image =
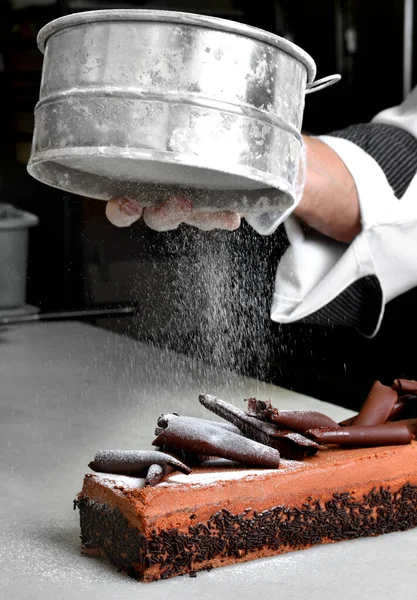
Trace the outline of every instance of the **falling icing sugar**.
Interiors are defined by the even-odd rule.
[[[177,232],[159,235],[157,239],[158,250],[164,257],[155,261],[153,275],[155,284],[160,290],[158,304],[150,306],[147,318],[157,324],[148,339],[213,365],[221,372],[228,371],[230,375],[228,385],[233,395],[238,373],[247,373],[261,380],[265,378],[270,348],[270,314],[274,277],[279,255],[285,242],[282,236],[276,234],[273,240],[256,234],[245,225],[234,233],[220,231],[204,232],[185,226]],[[138,272],[137,295],[149,297],[153,292],[151,286],[147,289],[142,275]],[[172,393],[180,399],[183,391],[174,380]]]

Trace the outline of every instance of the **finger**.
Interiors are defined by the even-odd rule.
[[[112,224],[118,227],[127,227],[131,225],[141,217],[144,209],[138,204],[132,200],[121,198],[116,198],[107,202],[105,212],[108,219]]]
[[[146,208],[143,215],[145,223],[151,228],[157,231],[162,232],[176,229],[186,218],[192,212],[192,203],[184,196],[178,195],[180,196],[173,196],[165,202],[153,207]]]
[[[241,218],[239,214],[231,211],[223,211],[225,212],[211,213],[192,213],[185,218],[185,223],[197,227],[202,230],[207,231],[218,229],[233,231],[239,228],[241,222]]]

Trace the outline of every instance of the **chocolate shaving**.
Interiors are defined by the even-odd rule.
[[[400,398],[399,398],[393,407],[388,419],[388,420],[392,421],[397,420],[401,417],[403,417],[406,405],[406,400],[409,396],[404,396]],[[417,413],[417,397],[413,396],[411,396],[416,402],[416,415]]]
[[[315,453],[324,445],[333,444],[345,446],[373,446],[407,444],[417,435],[417,380],[395,379],[391,388],[375,381],[359,413],[353,417],[346,419],[338,424],[329,417],[316,411],[297,411],[279,410],[268,401],[248,398],[248,412],[213,396],[200,394],[199,399],[202,405],[228,422],[224,423],[212,420],[189,417],[181,417],[176,413],[160,417],[153,446],[162,446],[158,451],[133,451],[103,450],[98,452],[88,467],[97,472],[146,477],[145,485],[155,486],[170,472],[175,469],[187,474],[191,472],[191,468],[176,458],[174,454],[181,454],[189,464],[199,464],[210,458],[217,457],[244,464],[269,468],[278,468],[280,455],[292,459],[299,459]]]
[[[280,410],[274,409],[274,411],[267,411],[267,414],[271,421],[281,427],[292,430],[299,433],[304,434],[307,430],[322,427],[338,427],[338,424],[331,418],[321,413],[314,411],[302,411]]]
[[[390,387],[384,385],[379,381],[375,381],[359,413],[355,419],[355,426],[366,426],[382,424],[388,420],[398,398],[397,392]]]
[[[338,423],[326,415],[316,411],[302,411],[280,410],[272,405],[270,401],[260,401],[255,398],[249,398],[247,414],[260,420],[270,422],[279,427],[284,429],[291,430],[298,433],[303,434],[309,429],[320,427],[337,427]]]
[[[229,421],[239,428],[246,437],[253,440],[271,447],[277,449],[283,457],[296,460],[315,453],[321,447],[313,441],[296,432],[283,430],[279,428],[274,424],[261,421],[255,417],[249,415],[241,409],[214,396],[208,395],[200,395],[199,400],[207,409]]]
[[[308,432],[316,441],[325,444],[336,444],[346,446],[359,446],[363,447],[376,446],[385,446],[409,444],[414,437],[410,432],[409,428],[403,423],[397,422],[391,422],[381,425],[340,427],[336,429],[332,428],[327,428],[313,429]]]
[[[299,433],[291,431],[277,429],[270,440],[271,447],[278,449],[283,457],[292,460],[299,460],[317,453],[321,446],[313,440]]]
[[[263,444],[269,445],[270,437],[274,429],[267,425],[269,424],[259,422],[245,413],[244,411],[233,405],[214,396],[200,394],[199,399],[200,403],[207,409],[230,422],[240,430],[248,438]]]
[[[145,486],[154,486],[158,484],[167,474],[173,470],[168,464],[164,466],[155,464],[149,467],[146,477],[145,482]]]
[[[417,438],[417,418],[413,418],[411,419],[407,419],[394,422],[396,423],[405,425],[413,436]]]
[[[247,414],[250,416],[255,417],[261,420],[267,420],[267,417],[265,415],[265,411],[273,407],[270,401],[262,401],[255,398],[247,398]]]
[[[389,418],[390,421],[394,421],[408,419],[417,418],[417,396],[413,394],[406,394],[400,396]]]
[[[384,422],[395,421],[407,419],[417,418],[417,395],[411,394],[406,394],[399,397],[392,407],[392,408],[387,418]],[[345,426],[358,425],[357,420],[358,414],[352,417],[339,422],[339,426]],[[381,407],[381,415],[386,411],[386,407]]]
[[[152,445],[164,446],[202,455],[219,457],[245,464],[267,468],[279,468],[280,453],[275,449],[246,438],[233,432],[225,430],[203,420],[191,419],[170,414],[172,415],[164,415],[158,419],[158,426],[155,432],[157,436]]]
[[[399,398],[395,390],[376,381],[373,385],[361,409],[360,413],[354,416],[339,422],[339,426],[367,425],[380,424],[397,419],[404,414],[405,406],[409,398],[415,399],[416,403],[416,408],[415,412],[417,417],[417,396],[407,395]],[[364,422],[358,421],[359,415]],[[411,417],[412,415],[406,415]]]
[[[307,430],[319,427],[339,427],[338,423],[326,415],[316,411],[302,411],[280,410],[273,406],[270,401],[260,401],[255,398],[248,398],[248,410],[246,414],[250,417],[254,417],[262,421],[271,423],[279,428],[302,434],[304,434]]]
[[[215,421],[215,420],[199,418],[200,417],[193,417],[187,416],[188,421],[189,420],[193,420],[197,423],[198,422],[202,422],[215,426],[219,427],[225,430],[230,431],[239,435],[242,435],[242,433],[239,428],[238,428],[231,423],[227,422]]]
[[[210,457],[199,455],[194,453],[186,452],[182,449],[177,449],[169,447],[165,445],[157,448],[160,451],[172,455],[191,467],[200,466],[203,462],[207,461]],[[216,458],[215,456],[211,458]]]
[[[339,422],[339,426],[343,427],[347,426],[351,426],[355,424],[355,422],[357,415],[354,416]]]
[[[401,395],[411,393],[417,395],[417,381],[413,380],[403,379],[395,379],[392,385],[392,389],[396,391]]]
[[[102,450],[97,452],[93,461],[88,465],[94,472],[109,473],[123,475],[128,475],[141,477],[146,476],[149,468],[153,465],[168,465],[186,474],[190,473],[191,469],[180,461],[170,455],[157,451],[133,451],[111,450]]]

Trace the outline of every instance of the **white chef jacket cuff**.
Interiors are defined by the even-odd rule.
[[[315,233],[304,236],[293,217],[285,223],[291,244],[278,265],[270,319],[277,322],[286,323],[303,320],[318,313],[359,280],[370,275],[379,280],[381,292],[366,309],[373,312],[373,329],[362,333],[372,337],[378,330],[382,319],[385,303],[417,284],[417,269],[414,258],[417,252],[417,202],[411,198],[417,196],[417,183],[415,178],[401,201],[396,198],[384,173],[376,161],[356,145],[342,138],[324,136],[319,137],[337,152],[352,174],[357,186],[362,220],[362,231],[351,244],[347,246]]]

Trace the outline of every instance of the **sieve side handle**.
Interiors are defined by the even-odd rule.
[[[341,74],[333,74],[320,79],[313,82],[307,85],[306,89],[305,94],[309,94],[326,88],[338,82],[341,78]]]

